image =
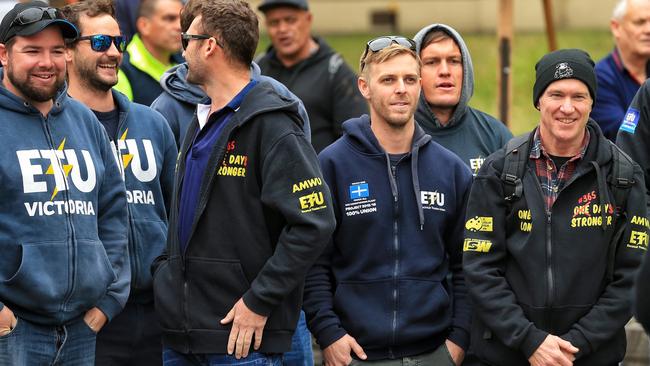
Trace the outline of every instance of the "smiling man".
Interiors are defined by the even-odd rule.
[[[469,340],[470,312],[461,268],[462,236],[466,200],[471,182],[471,173],[459,158],[433,141],[415,121],[414,114],[420,92],[420,63],[413,40],[398,36],[384,36],[369,41],[360,63],[359,89],[370,105],[370,114],[346,121],[343,126],[344,135],[319,155],[325,181],[332,190],[337,224],[337,229],[324,253],[308,274],[305,287],[304,306],[309,326],[321,346],[326,366],[342,366],[363,364],[389,366],[409,364],[436,365],[460,365]]]
[[[341,135],[341,125],[343,121],[367,112],[367,105],[356,87],[356,76],[340,55],[330,48],[322,38],[312,37],[311,28],[313,17],[306,0],[264,0],[258,8],[265,16],[267,29],[272,45],[258,61],[262,74],[272,77],[284,84],[303,101],[311,122],[312,144],[318,153]]]
[[[94,115],[80,103],[67,96],[65,83],[66,65],[64,39],[74,39],[79,35],[75,26],[65,20],[59,11],[40,1],[17,4],[0,22],[0,61],[2,65],[2,85],[0,89],[0,108],[3,121],[0,128],[3,150],[0,169],[3,185],[3,200],[0,213],[0,364],[16,366],[41,365],[94,365],[96,332],[122,310],[128,296],[130,273],[128,262],[127,241],[126,196],[123,183],[106,134]]]
[[[456,154],[476,173],[486,157],[505,145],[512,135],[505,125],[488,114],[469,106],[469,102],[474,90],[473,66],[469,51],[461,35],[455,29],[443,24],[432,24],[419,31],[414,37],[419,55],[422,60],[422,90],[415,118],[425,131],[437,142]]]
[[[112,88],[117,82],[119,66],[122,59],[125,43],[114,15],[112,0],[87,0],[66,6],[63,11],[67,19],[79,29],[80,37],[75,41],[69,43],[66,51],[69,83],[69,95],[89,107],[105,128],[114,150],[127,190],[131,276],[131,288],[128,301],[123,311],[98,334],[96,351],[96,366],[111,365],[160,365],[162,361],[161,330],[155,315],[150,267],[154,259],[161,254],[166,243],[167,219],[173,186],[174,169],[177,153],[175,140],[170,128],[161,115],[149,108],[129,101],[127,97]]]
[[[472,326],[472,349],[485,365],[529,365],[538,366],[563,365],[616,366],[625,356],[625,325],[631,316],[631,292],[634,274],[648,245],[644,179],[641,169],[604,137],[598,125],[589,117],[596,92],[594,63],[586,52],[574,48],[547,53],[536,65],[536,79],[533,89],[533,103],[540,112],[540,124],[531,134],[511,140],[506,147],[487,159],[476,176],[468,203],[463,263],[474,311]]]

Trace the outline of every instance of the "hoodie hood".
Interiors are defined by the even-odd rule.
[[[430,129],[438,129],[449,128],[459,123],[467,111],[468,105],[473,93],[474,88],[473,65],[469,51],[461,35],[454,29],[444,24],[432,24],[419,30],[414,37],[417,53],[420,54],[423,40],[425,39],[426,35],[433,31],[443,31],[448,34],[456,43],[459,47],[462,56],[463,76],[460,99],[447,125],[443,126],[433,113],[427,102],[423,91],[420,95],[420,99],[415,116],[416,120]]]
[[[381,146],[372,131],[370,125],[370,117],[365,114],[358,118],[351,119],[345,122],[342,127],[345,135],[349,137],[355,146],[363,153],[373,155],[384,155],[386,161],[387,173],[390,183],[393,196],[397,198],[398,192],[398,187],[392,170],[389,156]],[[431,141],[431,136],[426,134],[422,128],[415,122],[415,129],[410,152],[411,159],[411,174],[416,203],[418,208],[418,214],[420,230],[423,230],[424,224],[424,213],[422,204],[420,198],[420,187],[418,169],[419,152],[420,148]]]

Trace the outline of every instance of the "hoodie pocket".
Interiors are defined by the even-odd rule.
[[[188,284],[187,301],[191,309],[190,327],[194,329],[214,329],[218,328],[229,329],[231,324],[223,326],[218,322],[225,316],[248,289],[250,285],[243,272],[240,261],[234,260],[188,257],[186,270],[188,278],[192,279]]]
[[[131,285],[133,289],[150,289],[152,286],[152,279],[150,271],[151,264],[162,252],[165,247],[166,241],[167,226],[165,222],[154,220],[140,220],[134,219],[133,222],[134,229],[133,238],[135,245],[135,252],[136,267],[132,276],[132,283]]]
[[[422,341],[445,332],[451,324],[450,296],[444,286],[438,281],[418,279],[401,279],[399,283],[399,296],[397,330],[397,344],[407,344]]]
[[[181,323],[184,316],[181,305],[184,300],[183,287],[183,274],[181,268],[181,258],[177,256],[168,259],[159,264],[153,277],[153,287],[155,302],[155,308],[162,328],[167,329],[182,329]]]
[[[97,301],[101,299],[106,293],[109,286],[116,280],[116,275],[103,245],[100,241],[92,240],[79,240],[77,243],[77,249],[76,260],[77,266],[75,272],[74,294],[69,303],[70,309],[74,311],[82,311],[96,305]]]
[[[353,336],[362,347],[371,345],[377,348],[389,346],[392,335],[393,323],[393,311],[396,301],[392,298],[395,288],[395,282],[391,279],[374,281],[342,282],[337,286],[334,298],[335,311],[339,316],[343,327],[349,334]]]

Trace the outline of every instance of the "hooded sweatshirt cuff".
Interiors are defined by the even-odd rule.
[[[250,290],[244,294],[242,298],[246,306],[255,313],[262,316],[268,317],[273,309],[272,305],[265,302],[256,297],[254,293]]]
[[[575,354],[576,360],[583,356],[592,352],[589,342],[580,331],[576,329],[573,329],[559,337],[564,340],[569,342],[575,347],[580,350]]]
[[[531,357],[543,342],[548,335],[548,333],[538,329],[531,325],[531,329],[529,330],[520,347],[521,350],[524,354],[527,360]]]
[[[458,327],[452,327],[451,331],[447,338],[447,339],[451,341],[460,347],[465,351],[469,350],[468,349],[470,336],[468,331],[462,328]]]
[[[96,305],[108,319],[109,322],[118,314],[123,310],[124,306],[110,295],[106,295],[101,299],[100,299]]]
[[[330,326],[313,333],[321,349],[325,349],[332,344],[346,335],[348,333],[339,325],[334,324]]]

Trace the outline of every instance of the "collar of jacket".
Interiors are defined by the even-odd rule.
[[[155,58],[153,56],[146,48],[138,34],[135,34],[127,47],[127,51],[129,54],[129,61],[133,66],[149,75],[155,80],[160,80],[165,72],[172,66],[176,64],[170,59],[170,64],[164,64]]]

